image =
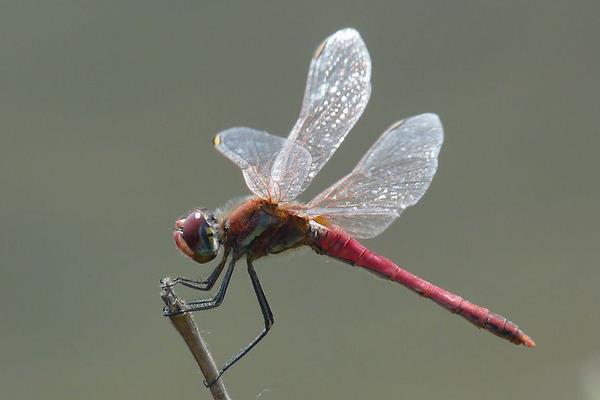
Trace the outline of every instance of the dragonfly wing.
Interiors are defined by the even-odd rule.
[[[228,129],[216,135],[213,141],[216,149],[241,168],[247,186],[253,193],[262,198],[277,201],[287,201],[291,196],[296,197],[300,186],[297,182],[306,178],[311,160],[310,155],[306,149],[294,144],[288,145],[284,138],[270,134],[266,132],[244,127],[237,127]],[[277,156],[285,145],[288,156],[284,160],[276,160]],[[285,171],[296,170],[293,179],[288,177]]]
[[[310,65],[305,93],[300,115],[288,138],[288,143],[295,143],[308,150],[311,156],[311,161],[306,178],[293,177],[294,181],[301,182],[298,194],[305,190],[312,180],[337,149],[361,115],[367,104],[370,94],[371,61],[365,44],[356,30],[348,28],[339,31],[327,38],[316,50]],[[284,165],[289,152],[285,149],[279,156]],[[296,170],[294,174],[303,174],[303,171]],[[293,174],[288,172],[288,179],[292,179]]]
[[[340,227],[357,238],[370,238],[382,233],[407,207],[417,203],[429,187],[437,168],[437,159],[443,140],[443,128],[436,114],[423,114],[399,122],[389,127],[365,155],[350,174],[341,179],[310,202],[306,214],[313,217],[322,216],[329,222]]]

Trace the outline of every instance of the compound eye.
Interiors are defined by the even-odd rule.
[[[202,210],[196,210],[190,213],[184,221],[181,228],[181,236],[189,248],[194,254],[190,256],[197,262],[204,263],[209,261],[216,257],[220,245],[217,239],[215,231],[208,222]]]
[[[182,236],[188,247],[194,251],[197,249],[201,239],[201,231],[206,228],[208,224],[201,211],[196,210],[188,215],[183,224],[182,229]]]

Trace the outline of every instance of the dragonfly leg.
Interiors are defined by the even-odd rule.
[[[165,308],[164,315],[168,316],[175,314],[180,314],[185,312],[189,312],[200,311],[211,309],[217,307],[221,305],[225,296],[234,268],[237,259],[233,258],[230,262],[220,287],[216,295],[212,298],[206,299],[190,302],[186,302],[182,310],[174,313],[169,313]]]
[[[174,279],[170,282],[170,286],[174,286],[178,284],[197,290],[204,291],[209,291],[214,285],[218,279],[224,268],[229,252],[225,252],[222,259],[219,263],[207,278],[203,280],[199,281],[191,279],[186,278],[178,277]]]
[[[204,382],[207,387],[215,383],[223,374],[223,373],[238,361],[263,339],[274,324],[274,317],[266,298],[257,275],[252,264],[252,260],[248,256],[247,263],[248,273],[255,291],[264,320],[264,327],[261,333],[238,353],[236,354],[227,362],[214,380],[210,382]]]

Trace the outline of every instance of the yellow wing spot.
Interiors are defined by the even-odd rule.
[[[387,131],[395,129],[402,125],[404,122],[404,120],[399,120],[401,121],[398,121],[389,126],[386,130]]]
[[[313,58],[315,59],[319,58],[319,57],[323,51],[325,47],[327,41],[325,40],[319,45],[315,51]]]
[[[219,134],[217,134],[213,139],[213,145],[215,145],[216,146],[221,144],[221,139]]]

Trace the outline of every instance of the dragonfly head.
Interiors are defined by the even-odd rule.
[[[195,209],[184,219],[176,220],[173,237],[179,249],[185,254],[194,260],[200,263],[205,263],[210,261],[215,258],[218,252],[220,244],[219,237],[219,229],[218,222],[212,213],[206,209]]]

